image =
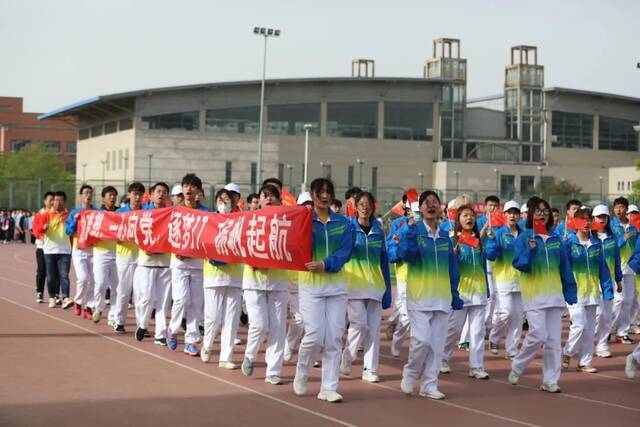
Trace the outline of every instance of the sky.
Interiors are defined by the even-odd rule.
[[[273,27],[282,30],[281,37],[268,40],[267,78],[349,77],[351,60],[355,58],[375,59],[376,77],[421,77],[423,62],[432,56],[432,39],[442,37],[461,38],[461,54],[468,62],[468,98],[501,93],[510,47],[522,44],[538,46],[539,63],[545,66],[545,86],[557,86],[640,97],[640,69],[635,68],[640,59],[640,0],[538,0],[534,1],[498,0],[397,0],[393,1],[363,0],[249,0],[222,1],[172,0],[0,0],[0,96],[24,97],[25,111],[44,112],[90,97],[133,90],[188,84],[260,79],[262,66],[262,40],[253,34],[253,26]]]

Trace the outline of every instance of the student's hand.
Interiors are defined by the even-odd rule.
[[[414,215],[412,215],[408,217],[408,224],[410,227],[416,224],[417,223],[414,217],[412,216]]]
[[[324,272],[325,267],[323,261],[318,261],[320,262],[311,261],[313,262],[306,263],[305,266],[309,272]]]
[[[459,255],[460,253],[460,249],[459,244],[457,244],[455,245],[453,250],[455,255]]]
[[[625,232],[624,236],[623,237],[623,238],[625,242],[630,238],[632,237],[632,234],[628,232]]]
[[[45,231],[49,228],[49,224],[47,223],[48,224],[44,224],[43,229]]]
[[[487,236],[491,239],[495,238],[495,234],[493,230],[493,228],[489,228],[488,233],[487,231]]]
[[[616,291],[617,293],[621,293],[623,289],[622,284],[621,282],[617,282],[616,285]]]
[[[536,239],[530,239],[529,241],[529,245],[531,249],[536,249],[537,245],[536,241],[534,240]]]

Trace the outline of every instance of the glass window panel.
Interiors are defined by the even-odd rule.
[[[119,122],[119,131],[127,130],[133,128],[133,120],[130,118],[124,118],[126,119],[121,119]]]
[[[599,148],[604,149],[622,151],[638,151],[638,144],[637,135],[633,128],[638,122],[620,119],[605,117],[600,117],[599,130]]]
[[[534,193],[535,189],[535,183],[534,185],[535,177],[533,176],[521,176],[520,179],[520,190],[523,196],[529,196]]]
[[[66,163],[65,170],[66,172],[74,174],[76,173],[76,167],[75,163],[68,163],[67,165]]]
[[[373,166],[371,171],[372,175],[371,176],[371,186],[374,192],[378,185],[378,167]]]
[[[257,134],[259,131],[259,121],[260,111],[259,106],[250,106],[246,107],[222,108],[206,110],[206,130],[211,132],[232,133],[244,133]]]
[[[453,145],[453,158],[460,159],[464,158],[464,144],[465,143],[456,141]]]
[[[452,118],[443,116],[441,120],[442,120],[441,126],[442,128],[441,133],[441,137],[446,139],[447,138],[452,138],[453,136]]]
[[[43,141],[44,143],[44,149],[49,152],[58,153],[60,153],[61,149],[59,141]]]
[[[232,162],[230,161],[226,161],[225,164],[225,183],[229,183],[232,182]]]
[[[79,140],[82,140],[90,138],[90,129],[86,128],[79,130],[78,135]]]
[[[148,123],[149,129],[160,130],[158,129],[167,130],[178,129],[192,131],[199,129],[198,120],[198,111],[189,111],[191,112],[186,112],[166,114],[142,117],[142,121]]]
[[[552,146],[571,148],[593,148],[593,116],[584,114],[572,113],[557,111],[552,111],[552,133],[556,138],[556,142],[552,141]]]
[[[433,129],[433,105],[429,103],[405,102],[384,102],[384,138],[389,139],[418,140],[427,140],[427,129]]]
[[[31,143],[31,140],[21,139],[17,139],[19,140],[12,140],[11,143],[11,150],[12,152],[16,152],[24,149],[30,147]]]
[[[449,142],[445,142],[443,141],[441,146],[442,148],[442,155],[443,159],[450,159],[452,155],[452,144],[449,140]]]
[[[66,152],[70,154],[75,154],[77,150],[77,143],[74,141],[68,141],[66,145]]]
[[[500,197],[506,199],[511,199],[515,193],[515,175],[506,175],[502,174],[500,177]]]
[[[281,163],[279,163],[278,166],[278,179],[282,182],[284,182],[284,171],[285,165]]]
[[[348,188],[352,188],[354,185],[353,180],[354,182],[354,167],[353,165],[349,165],[348,167],[347,180],[348,181],[347,186]]]
[[[97,137],[102,135],[103,133],[103,126],[101,125],[98,125],[91,127],[91,137]]]
[[[271,134],[294,135],[304,135],[304,125],[308,123],[314,127],[308,132],[313,135],[319,135],[320,109],[320,104],[291,104],[289,105],[269,105],[267,109],[267,131]]]
[[[116,121],[113,121],[105,123],[104,132],[106,134],[111,134],[117,132],[118,128],[118,122]]]
[[[522,161],[525,162],[531,162],[531,149],[530,145],[522,145],[521,150],[522,148]]]
[[[327,105],[328,121],[328,132],[330,136],[368,138],[377,138],[377,132],[378,102],[354,102],[352,103],[330,103]]]
[[[533,145],[532,147],[531,145],[532,158],[532,162],[538,163],[541,162],[541,146],[537,145]]]

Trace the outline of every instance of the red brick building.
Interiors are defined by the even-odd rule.
[[[15,97],[0,97],[0,155],[9,155],[31,145],[42,144],[49,150],[60,155],[64,162],[67,171],[75,174],[76,160],[77,130],[73,123],[59,119],[38,120],[39,113],[27,113],[23,111],[23,99]]]

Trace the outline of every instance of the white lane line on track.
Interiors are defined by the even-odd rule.
[[[356,427],[356,425],[306,408],[286,401],[270,395],[250,388],[201,371],[192,367],[180,363],[126,343],[88,328],[83,327],[55,316],[48,314],[0,295],[0,299],[17,306],[84,331],[93,334],[141,353],[155,358],[190,371],[203,376],[257,395],[297,410],[322,418],[326,420],[343,426],[352,427]]]

